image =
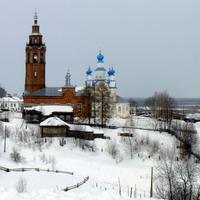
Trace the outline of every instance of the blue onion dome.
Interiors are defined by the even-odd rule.
[[[104,57],[101,53],[101,50],[97,56],[98,63],[103,63],[104,61],[103,62]]]
[[[89,66],[86,72],[87,75],[91,75],[92,73],[92,71],[90,67]]]
[[[110,70],[106,73],[108,73],[108,76],[114,76],[115,74],[115,70],[112,68],[114,67],[108,69]]]

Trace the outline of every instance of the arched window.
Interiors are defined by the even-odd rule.
[[[37,53],[34,53],[33,56],[33,63],[37,63],[38,61],[38,57]]]

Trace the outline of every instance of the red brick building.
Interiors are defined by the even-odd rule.
[[[26,49],[25,80],[25,90],[23,95],[24,101],[24,106],[27,107],[33,106],[41,104],[47,105],[58,104],[66,105],[67,104],[72,105],[74,109],[74,116],[86,116],[90,115],[90,104],[89,97],[85,95],[83,91],[75,92],[75,87],[70,85],[70,74],[68,73],[66,77],[66,82],[65,86],[57,87],[46,87],[45,80],[46,53],[46,46],[43,42],[43,37],[40,31],[40,27],[38,24],[38,18],[36,13],[34,19],[34,23],[32,27],[32,32],[29,36],[29,41],[26,45]]]

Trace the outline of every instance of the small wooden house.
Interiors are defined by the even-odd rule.
[[[59,118],[57,117],[51,117],[47,119],[40,123],[41,133],[41,137],[58,137],[56,136],[63,137],[67,137],[68,135],[69,126],[67,125],[68,124]]]
[[[84,125],[70,124],[65,122],[59,118],[57,117],[49,117],[49,118],[40,123],[41,135],[41,137],[71,137],[88,140],[93,140],[96,138],[105,138],[103,132],[99,130],[92,128],[89,126]]]

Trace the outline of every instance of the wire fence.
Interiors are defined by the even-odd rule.
[[[120,184],[115,184],[104,182],[93,182],[92,187],[95,188],[96,188],[102,191],[113,191],[117,194],[122,197],[135,198],[139,199],[140,198],[149,198],[150,196],[150,187],[149,190],[141,187],[140,185],[136,184],[132,185],[124,186]]]

